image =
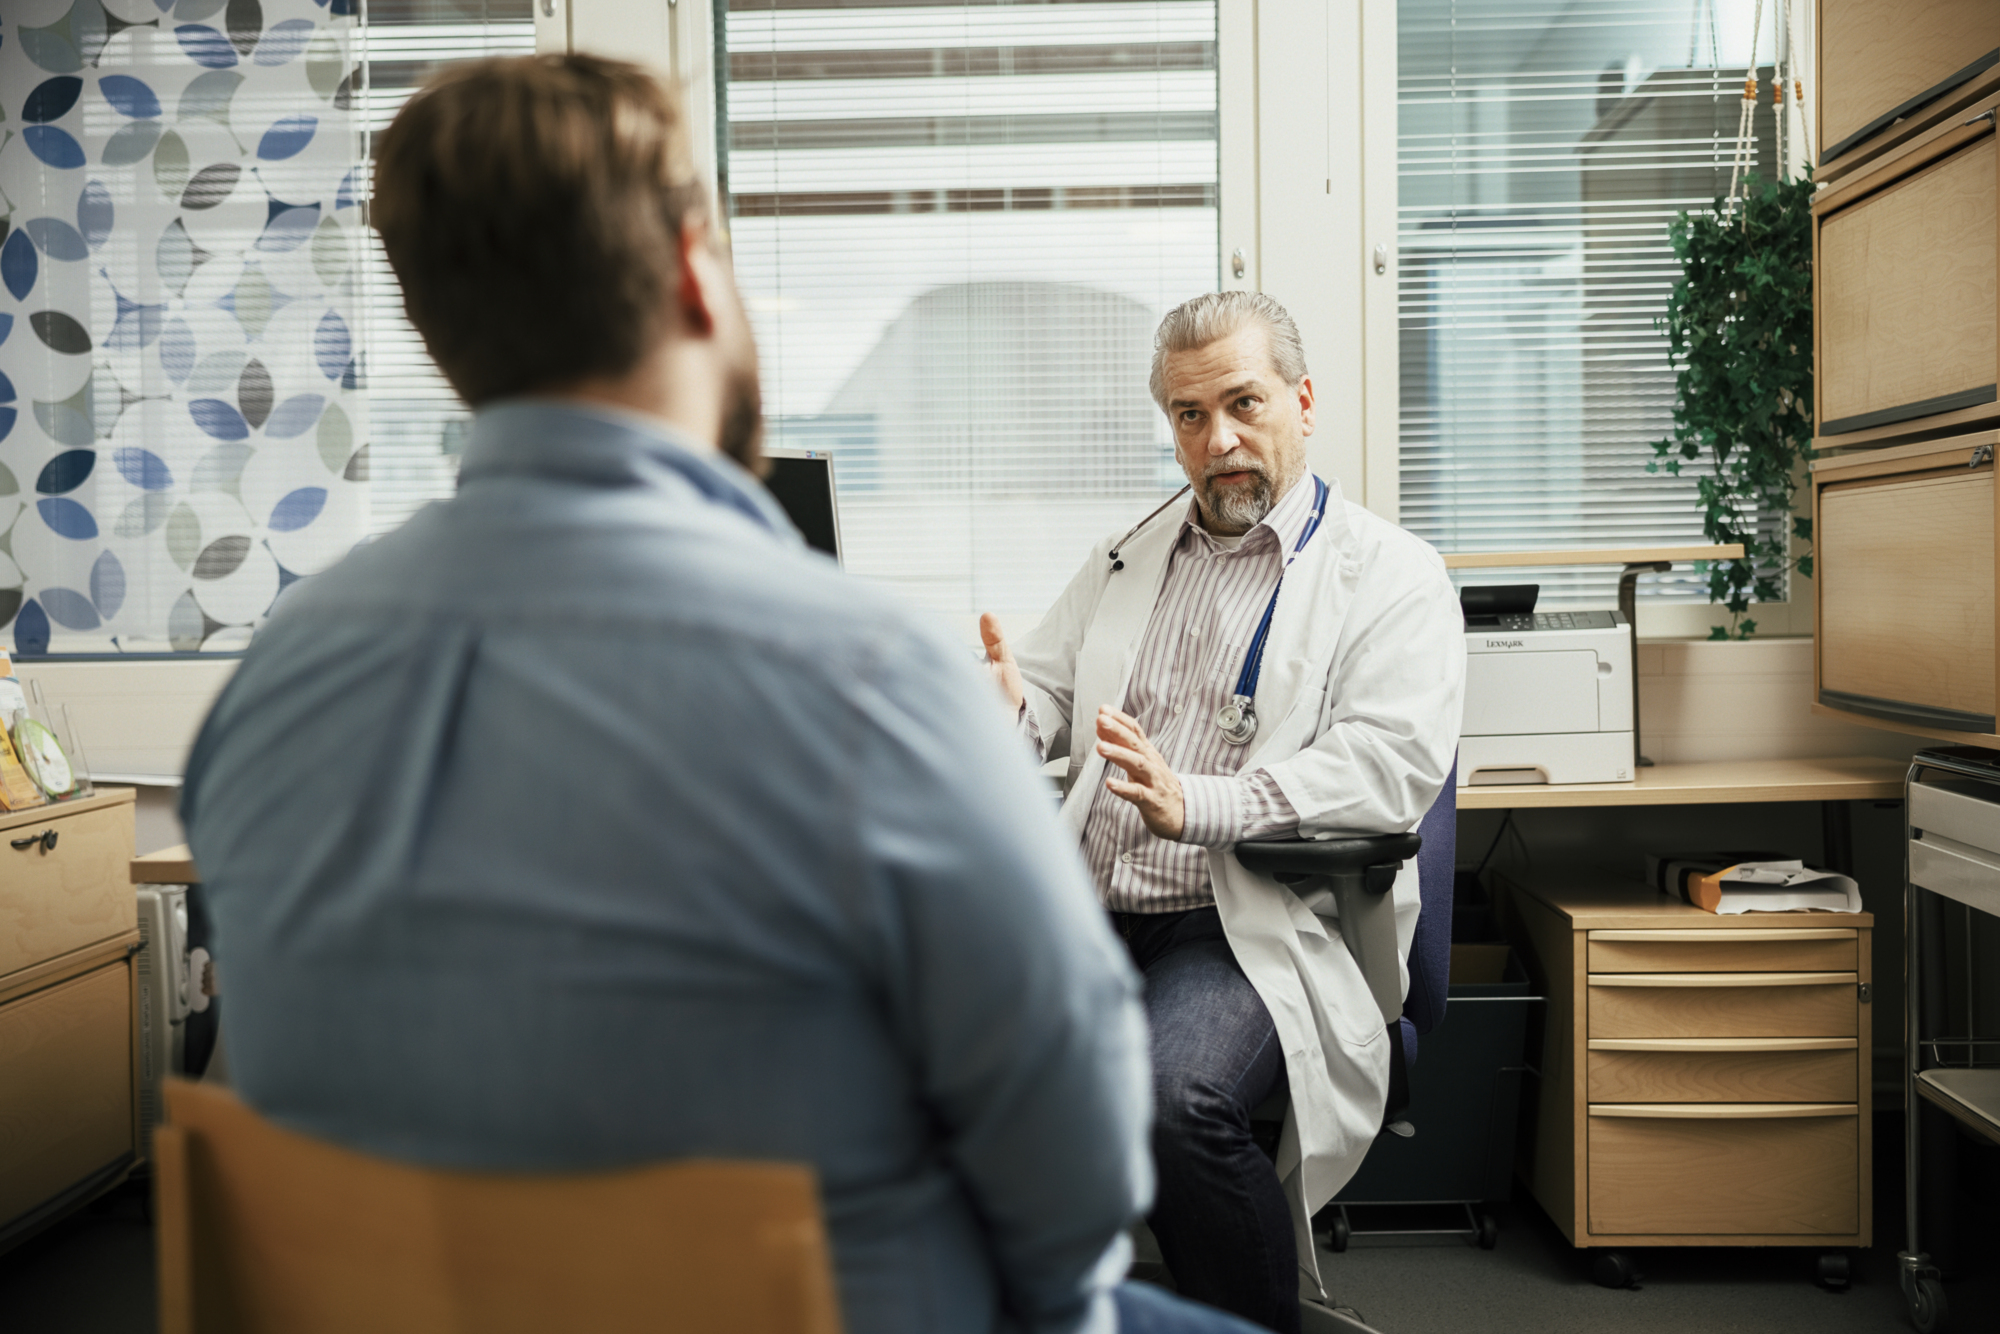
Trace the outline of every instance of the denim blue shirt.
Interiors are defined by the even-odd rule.
[[[245,1099],[281,1123],[368,1151],[425,1164],[571,1170],[697,1156],[804,1161],[818,1171],[848,1329],[855,1333],[1107,1329],[1126,1225],[1147,1203],[1149,1087],[1138,987],[1027,755],[969,654],[801,544],[767,494],[743,470],[648,419],[521,400],[479,414],[455,496],[295,589],[259,636],[207,721],[190,760],[182,809],[214,919],[232,1074]]]

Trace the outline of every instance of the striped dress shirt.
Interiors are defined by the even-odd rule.
[[[1146,829],[1136,807],[1101,786],[1092,798],[1083,835],[1083,852],[1101,899],[1111,912],[1157,913],[1201,908],[1214,902],[1205,850],[1249,839],[1294,835],[1299,816],[1266,770],[1239,771],[1247,747],[1228,745],[1213,718],[1234,692],[1251,640],[1289,555],[1310,517],[1315,487],[1302,475],[1261,522],[1240,538],[1218,538],[1201,528],[1192,501],[1140,648],[1123,704],[1177,775],[1184,791],[1185,825],[1179,841],[1160,840]],[[1094,720],[1076,719],[1073,725],[1094,728]]]

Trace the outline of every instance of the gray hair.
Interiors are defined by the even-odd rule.
[[[1251,323],[1260,324],[1267,332],[1273,371],[1289,386],[1297,387],[1308,374],[1302,343],[1296,324],[1279,302],[1265,294],[1240,291],[1220,291],[1194,297],[1167,313],[1156,333],[1149,382],[1151,395],[1164,412],[1166,405],[1165,361],[1169,354],[1201,348],[1232,335]]]

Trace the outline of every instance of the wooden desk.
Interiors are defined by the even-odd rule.
[[[1539,1201],[1578,1247],[1665,1246],[1866,1247],[1871,1244],[1870,913],[1713,915],[1616,876],[1578,874],[1501,881],[1507,931],[1548,1000],[1539,1097],[1526,1175]]]
[[[1907,763],[1879,757],[1822,758],[1665,764],[1639,770],[1636,782],[1558,785],[1504,785],[1463,787],[1458,790],[1458,809],[1509,809],[1888,799],[1902,799]]]
[[[183,844],[148,854],[132,858],[130,862],[130,876],[132,884],[199,884],[200,880],[187,845]]]

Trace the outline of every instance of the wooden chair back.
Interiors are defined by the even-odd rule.
[[[222,1089],[171,1080],[166,1091],[169,1119],[154,1132],[161,1329],[163,1334],[544,1334],[567,1329],[602,1334],[668,1331],[684,1334],[838,1334],[840,1318],[813,1173],[796,1165],[698,1160],[595,1174],[537,1175],[436,1170],[360,1154],[275,1126]]]

